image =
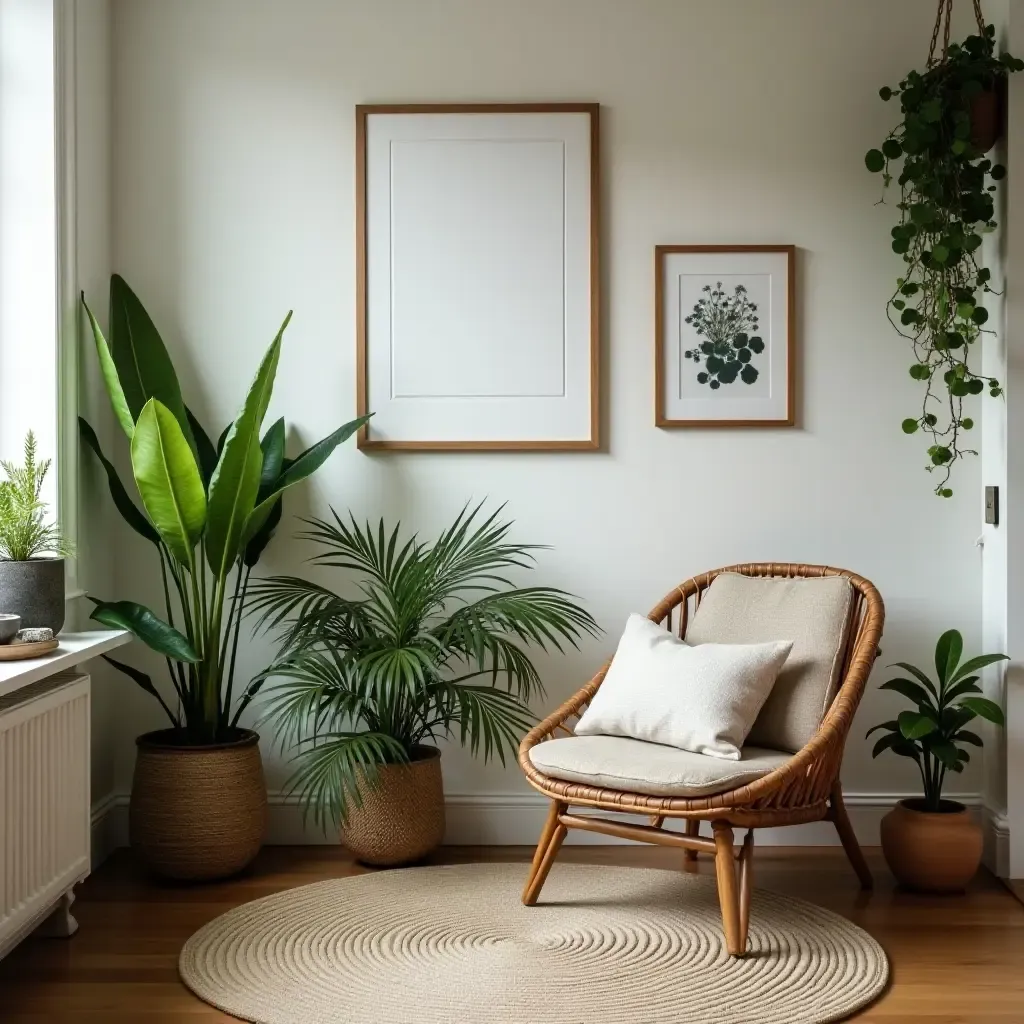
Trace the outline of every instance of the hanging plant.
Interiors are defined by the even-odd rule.
[[[999,106],[1008,73],[1024,69],[1024,62],[1006,53],[995,56],[993,25],[985,27],[977,1],[974,5],[979,31],[960,44],[948,42],[952,0],[940,0],[926,71],[910,71],[896,89],[884,87],[879,93],[884,102],[898,96],[903,117],[879,149],[869,150],[864,161],[870,171],[882,174],[885,190],[895,181],[900,188],[899,221],[892,229],[892,248],[907,264],[887,305],[888,318],[899,334],[910,341],[914,356],[909,375],[925,385],[920,411],[901,423],[905,434],[925,433],[929,441],[927,470],[938,473],[935,494],[951,498],[950,478],[956,462],[975,453],[963,436],[975,426],[963,409],[963,398],[986,391],[995,398],[1003,393],[999,380],[974,372],[968,365],[972,347],[989,329],[985,295],[992,292],[990,270],[978,263],[983,234],[995,230],[994,182],[1004,178],[1006,169],[983,155],[994,143],[1000,119]],[[936,46],[943,19],[945,26],[942,55],[936,58]]]

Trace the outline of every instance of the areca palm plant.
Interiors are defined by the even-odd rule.
[[[320,546],[313,563],[356,574],[351,597],[298,577],[277,576],[253,582],[249,605],[259,627],[276,633],[280,646],[276,659],[263,676],[275,679],[267,688],[263,721],[273,721],[280,742],[298,758],[290,786],[321,825],[346,820],[350,806],[361,804],[361,786],[373,785],[378,766],[415,760],[428,740],[454,736],[474,754],[505,760],[534,720],[528,702],[544,688],[526,647],[559,650],[599,631],[594,619],[568,593],[552,587],[515,587],[507,574],[533,567],[535,546],[509,541],[510,522],[500,520],[500,510],[484,516],[480,505],[465,509],[433,543],[402,534],[401,523],[387,531],[382,519],[376,527],[331,513],[330,519],[309,519],[301,536]]]
[[[158,555],[166,617],[134,601],[94,600],[93,619],[109,626],[128,630],[165,659],[176,700],[168,705],[148,674],[113,659],[106,659],[160,702],[171,723],[189,744],[216,743],[232,736],[255,687],[249,686],[236,705],[232,696],[242,609],[250,576],[281,517],[282,494],[317,470],[339,444],[355,433],[366,417],[347,423],[291,460],[285,456],[286,425],[281,418],[262,433],[290,312],[264,356],[239,411],[215,444],[185,403],[170,356],[143,304],[120,276],[112,276],[110,295],[110,333],[109,342],[82,296],[103,377],[117,421],[129,441],[131,467],[142,508],[130,496],[89,423],[80,419],[81,435],[103,466],[114,505],[130,527],[154,546]]]

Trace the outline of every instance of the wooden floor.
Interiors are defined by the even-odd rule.
[[[183,941],[202,924],[239,903],[323,878],[361,872],[340,849],[329,847],[267,848],[247,877],[197,888],[155,883],[138,869],[128,851],[119,851],[82,886],[74,909],[81,928],[71,940],[29,939],[0,963],[0,1020],[5,1024],[194,1024],[233,1020],[196,1000],[177,980],[176,959]],[[840,849],[783,851],[761,848],[756,863],[758,885],[801,896],[850,917],[878,939],[891,957],[893,980],[887,995],[856,1019],[860,1022],[920,1021],[935,1024],[1024,1024],[1024,908],[991,875],[980,876],[965,897],[925,897],[897,891],[876,853],[868,852],[877,883],[873,893],[861,893]],[[619,847],[566,847],[559,858],[579,862],[678,867],[680,854],[667,849]],[[532,851],[522,848],[455,848],[444,849],[434,860],[439,863],[481,860],[528,861]],[[712,873],[713,865],[704,857],[696,870]]]

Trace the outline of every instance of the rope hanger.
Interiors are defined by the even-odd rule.
[[[932,34],[927,65],[929,67],[945,62],[947,58],[950,35],[953,0],[938,0],[937,12]],[[979,34],[984,37],[985,33],[985,24],[979,0],[973,0],[973,8]],[[941,56],[936,58],[936,50],[940,29],[943,33],[943,40]]]

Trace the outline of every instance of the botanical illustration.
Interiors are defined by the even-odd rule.
[[[697,382],[714,390],[739,381],[752,386],[760,374],[753,358],[764,351],[764,341],[757,334],[759,323],[757,303],[752,301],[744,284],[737,284],[731,295],[719,280],[714,287],[709,284],[703,286],[700,297],[684,320],[702,340],[697,347],[683,351],[683,355],[701,367],[696,376]]]

